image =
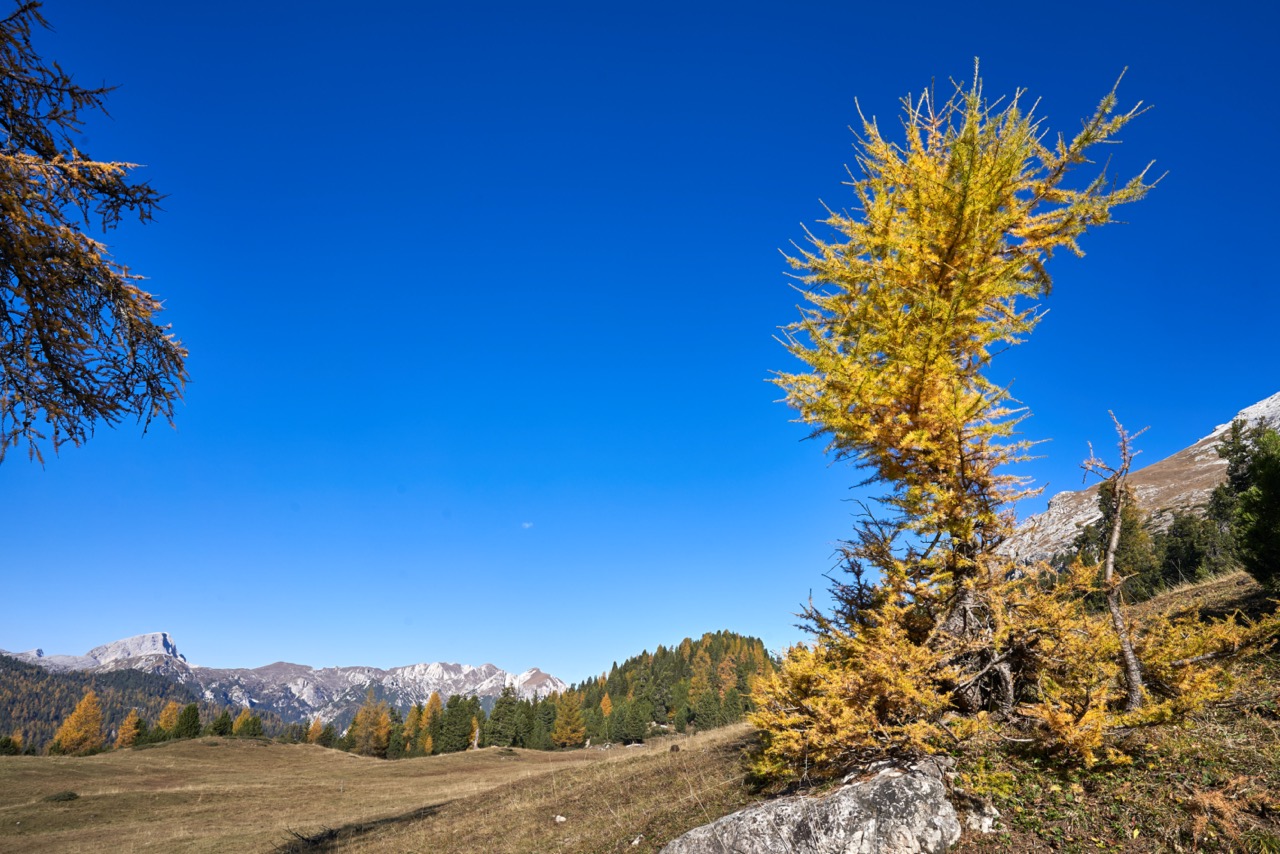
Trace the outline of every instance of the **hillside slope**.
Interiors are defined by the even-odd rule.
[[[1226,423],[1219,425],[1208,435],[1173,455],[1131,473],[1128,480],[1142,508],[1151,514],[1157,529],[1165,526],[1176,512],[1192,510],[1204,504],[1215,487],[1225,479],[1226,462],[1217,456],[1216,447],[1234,419],[1280,426],[1280,392],[1242,410]],[[1000,551],[1021,560],[1042,560],[1067,550],[1080,530],[1101,517],[1097,504],[1098,484],[1083,490],[1062,492],[1052,498],[1046,511],[1028,518],[1019,524],[1014,534],[1001,546]]]

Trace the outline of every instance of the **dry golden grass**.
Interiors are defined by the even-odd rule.
[[[444,756],[387,762],[307,745],[282,745],[260,740],[206,738],[85,757],[0,757],[0,852],[98,852],[447,851],[523,852],[542,851],[652,851],[679,833],[747,804],[752,796],[743,788],[740,756],[750,737],[750,728],[739,726],[683,738],[662,739],[641,747],[547,753],[494,748]],[[49,800],[70,790],[79,796],[72,800]]]
[[[654,852],[678,835],[750,804],[757,798],[744,784],[742,755],[755,736],[745,723],[683,739],[662,739],[641,748],[614,749],[608,761],[557,768],[540,777],[510,783],[476,796],[446,803],[433,813],[375,827],[351,827],[322,839],[283,848],[281,852],[328,851],[355,852],[431,852],[484,852],[488,854]],[[672,743],[681,749],[672,753]]]
[[[309,745],[283,745],[255,740],[206,738],[85,757],[0,757],[0,852],[238,852],[269,851],[301,834],[310,837],[327,829],[382,822],[389,825],[431,812],[440,805],[476,796],[501,785],[539,785],[517,781],[555,771],[609,762],[618,751],[585,750],[555,753],[489,750],[391,762],[365,758]],[[76,800],[50,801],[45,798],[68,790],[80,795]]]

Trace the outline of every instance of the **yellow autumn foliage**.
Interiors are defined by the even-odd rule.
[[[167,733],[172,733],[176,727],[179,716],[181,713],[183,706],[175,700],[171,700],[163,707],[157,721],[157,726],[162,729]]]
[[[137,710],[133,708],[120,725],[114,745],[115,748],[120,749],[133,746],[141,730],[142,720]]]
[[[85,694],[72,713],[63,722],[54,736],[54,742],[59,752],[66,754],[80,754],[99,749],[103,746],[105,739],[103,731],[103,716],[101,706],[96,694],[91,688]]]

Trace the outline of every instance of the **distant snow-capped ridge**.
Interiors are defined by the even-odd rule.
[[[567,690],[565,682],[535,667],[515,675],[487,663],[480,666],[441,662],[414,664],[385,670],[366,666],[316,668],[284,661],[252,669],[211,668],[189,664],[167,632],[157,632],[135,636],[99,646],[82,656],[45,654],[42,648],[20,653],[1,653],[55,672],[77,671],[106,672],[130,669],[157,674],[193,688],[205,699],[216,703],[272,711],[287,721],[299,722],[319,716],[326,720],[348,721],[371,690],[402,711],[417,703],[424,703],[436,692],[444,699],[456,695],[496,698],[509,686],[523,699],[537,699]]]
[[[1217,446],[1234,420],[1280,428],[1280,392],[1239,411],[1229,422],[1218,425],[1211,433],[1184,449],[1147,467],[1131,472],[1127,480],[1140,506],[1151,515],[1156,526],[1162,528],[1170,522],[1175,513],[1193,510],[1205,504],[1215,487],[1225,479],[1227,463],[1217,455]],[[1045,512],[1029,517],[1019,524],[1013,535],[1000,546],[1000,552],[1021,560],[1041,560],[1066,551],[1082,528],[1102,517],[1097,505],[1098,483],[1084,490],[1061,492],[1052,498]]]

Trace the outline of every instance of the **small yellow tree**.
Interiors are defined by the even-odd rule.
[[[385,701],[376,701],[371,688],[367,693],[365,702],[357,713],[350,729],[354,751],[360,755],[386,757],[392,725],[389,707]]]
[[[613,709],[612,700],[607,692],[602,696],[600,704],[601,713],[604,718],[607,718],[611,716]]]
[[[163,708],[160,714],[156,725],[167,733],[172,734],[177,725],[178,720],[183,708],[184,707],[176,701],[170,700]]]
[[[552,742],[557,746],[563,748],[581,745],[585,738],[585,726],[581,712],[581,699],[575,692],[566,691],[556,699],[556,716],[551,735]]]
[[[236,718],[233,724],[232,731],[233,735],[245,735],[247,730],[251,728],[252,713],[248,707],[242,709]]]
[[[90,688],[85,694],[70,716],[64,720],[55,735],[53,743],[57,752],[65,754],[79,754],[99,749],[103,746],[105,739],[103,731],[103,719],[102,710],[96,693]]]
[[[133,746],[140,732],[142,720],[136,708],[131,710],[119,727],[116,740],[114,744],[115,748],[120,749]]]
[[[308,730],[306,739],[307,743],[314,744],[318,743],[323,732],[324,726],[322,719],[317,715],[313,720]]]

